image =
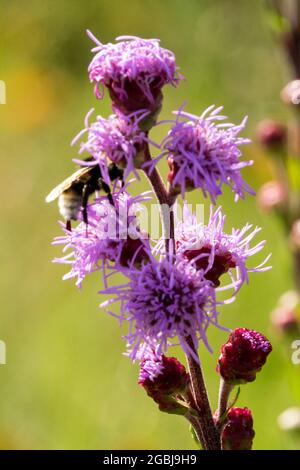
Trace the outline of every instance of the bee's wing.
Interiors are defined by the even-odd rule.
[[[90,171],[91,167],[90,166],[88,167],[83,167],[78,170],[71,175],[62,182],[55,187],[47,196],[45,200],[48,203],[53,201],[59,197],[63,192],[70,188],[73,183],[77,180],[80,180],[81,177]]]

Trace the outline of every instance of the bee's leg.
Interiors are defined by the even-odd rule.
[[[88,213],[87,211],[88,199],[90,195],[90,188],[88,184],[87,184],[85,185],[84,185],[82,193],[82,210],[83,220],[86,225],[88,225]]]
[[[122,170],[120,170],[120,178],[121,182],[121,186],[123,189],[125,184],[124,177],[124,171]]]
[[[116,207],[115,206],[112,195],[110,186],[106,183],[105,182],[102,178],[99,178],[98,182],[99,186],[100,189],[104,189],[103,190],[106,194],[110,204],[114,207]]]
[[[66,223],[66,230],[71,231],[72,230],[71,225],[71,220],[67,220]]]

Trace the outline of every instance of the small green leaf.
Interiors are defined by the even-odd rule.
[[[193,440],[197,445],[198,448],[202,450],[202,447],[200,443],[197,438],[195,431],[192,425],[190,425],[190,432]]]

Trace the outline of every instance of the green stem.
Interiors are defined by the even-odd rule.
[[[219,394],[218,411],[218,419],[222,421],[222,419],[226,413],[227,409],[228,402],[229,396],[233,388],[233,386],[224,381],[222,377],[220,380]]]
[[[199,417],[199,425],[200,425],[203,437],[205,450],[221,450],[220,443],[220,437],[218,431],[214,422],[206,388],[200,363],[190,354],[186,355],[188,364],[191,381],[191,385],[193,396],[197,409]],[[193,348],[194,354],[198,354],[194,349],[193,343],[191,338],[187,338],[187,342],[190,348]]]
[[[159,172],[155,166],[153,168],[145,167],[143,170],[150,182],[152,187],[160,206],[160,211],[163,229],[163,234],[165,241],[166,250],[167,256],[171,255],[175,253],[175,238],[174,217],[174,213],[173,206],[176,200],[176,196],[168,192],[161,177]],[[150,163],[152,159],[148,145],[145,150],[145,160]]]
[[[193,428],[196,436],[203,450],[204,448],[205,450],[205,442],[202,431],[199,421],[199,418],[194,415],[190,412],[187,412],[185,416]]]

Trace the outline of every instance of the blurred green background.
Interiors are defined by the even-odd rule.
[[[61,282],[66,267],[50,263],[53,257],[60,255],[60,247],[51,246],[51,239],[60,232],[56,205],[46,206],[43,200],[51,188],[73,170],[71,159],[76,156],[76,149],[70,147],[70,141],[82,127],[85,114],[92,107],[105,116],[110,113],[109,101],[95,102],[86,71],[91,55],[91,43],[85,33],[87,27],[103,42],[112,41],[118,35],[127,34],[161,38],[162,45],[174,51],[186,80],[177,90],[166,86],[162,117],[166,117],[187,98],[189,111],[199,114],[210,104],[223,104],[232,122],[239,122],[245,114],[250,115],[247,135],[253,136],[256,123],[264,117],[286,118],[287,112],[276,98],[287,77],[280,55],[268,27],[261,1],[235,0],[72,0],[8,0],[0,3],[1,56],[0,78],[7,85],[7,104],[0,107],[1,194],[1,297],[0,338],[7,344],[7,365],[0,365],[0,448],[67,449],[194,449],[187,423],[181,418],[161,413],[137,384],[138,367],[122,355],[125,346],[117,322],[99,309],[99,278],[96,274],[86,281],[81,292],[70,282]],[[263,226],[262,237],[268,240],[266,251],[273,251],[271,272],[251,276],[250,286],[244,286],[235,303],[223,309],[220,322],[229,327],[244,326],[257,329],[270,336],[274,349],[263,372],[254,383],[243,386],[238,404],[253,409],[256,435],[254,448],[259,449],[287,449],[294,444],[279,431],[276,422],[277,415],[300,398],[298,388],[291,392],[291,366],[269,324],[269,314],[281,293],[292,287],[291,262],[281,226],[274,217],[261,214],[254,198],[234,204],[232,194],[226,191],[220,202],[228,214],[227,227],[243,225],[247,221]],[[209,337],[215,352],[211,355],[201,345],[201,353],[212,403],[216,406],[218,377],[214,370],[220,346],[226,339],[227,333],[211,329]],[[271,176],[271,165],[254,143],[245,150],[246,157],[255,159],[255,165],[244,173],[255,190]],[[190,200],[196,203],[201,194],[192,193]],[[151,135],[156,138],[162,138],[162,128]],[[147,188],[143,181],[136,191]]]

